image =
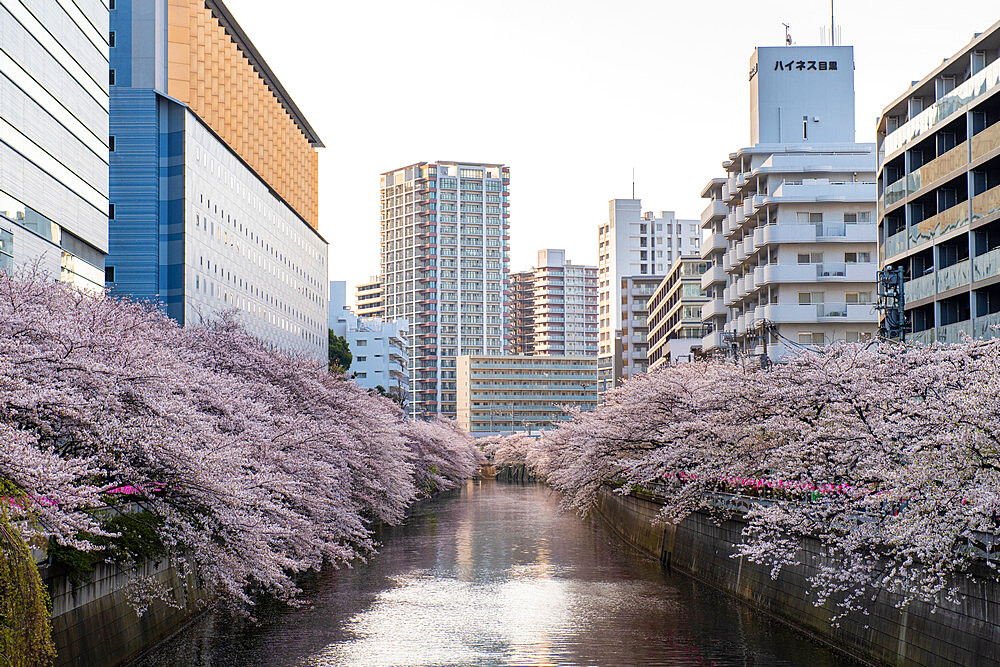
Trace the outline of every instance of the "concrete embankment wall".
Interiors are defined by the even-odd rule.
[[[198,598],[201,593],[192,574],[186,593],[177,572],[164,562],[145,564],[142,575],[150,576],[173,589],[173,599],[181,608],[176,609],[157,599],[142,616],[137,615],[126,599],[127,575],[111,565],[99,564],[88,582],[75,587],[67,576],[49,568],[41,568],[42,577],[48,587],[53,604],[52,617],[53,638],[57,651],[56,665],[85,665],[89,667],[114,667],[135,658],[182,627],[204,609]]]
[[[857,612],[841,620],[839,627],[831,627],[832,604],[817,608],[807,579],[826,558],[817,540],[803,540],[802,565],[783,568],[776,580],[771,580],[769,568],[732,556],[744,525],[737,517],[718,524],[706,514],[695,513],[674,527],[655,520],[661,505],[645,498],[618,495],[606,487],[602,491],[594,511],[623,539],[674,568],[732,594],[758,608],[863,661],[879,665],[959,666],[1000,665],[1000,585],[996,580],[974,583],[972,577],[961,584],[962,603],[954,604],[940,599],[937,605],[915,602],[901,611],[894,606],[899,597],[883,591],[868,608],[868,616]],[[979,574],[982,581],[991,576],[985,565]]]

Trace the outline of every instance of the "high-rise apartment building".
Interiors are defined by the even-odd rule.
[[[356,286],[355,310],[360,317],[383,317],[385,310],[384,306],[382,276],[373,276],[366,282]]]
[[[995,337],[1000,319],[1000,21],[928,73],[884,109],[877,127],[878,157],[878,213],[879,263],[887,269],[902,269],[908,342],[959,342],[964,334],[976,337]]]
[[[456,386],[456,357],[463,355],[501,355],[506,347],[506,285],[509,268],[509,168],[500,164],[443,161],[416,163],[381,174],[381,273],[383,280],[385,315],[388,319],[407,318],[410,322],[411,396],[408,409],[413,416],[440,414],[455,416]]]
[[[854,143],[854,76],[853,47],[843,46],[808,47],[758,47],[751,58],[751,146],[734,151],[723,164],[727,177],[711,180],[701,194],[711,201],[702,216],[702,257],[710,263],[701,283],[710,298],[701,311],[708,331],[701,344],[704,352],[728,349],[733,340],[744,354],[763,355],[765,334],[771,359],[781,359],[795,349],[869,337],[875,332],[875,224],[874,145]]]
[[[111,215],[107,281],[114,292],[156,302],[180,324],[196,323],[218,312],[233,310],[250,333],[279,347],[327,358],[327,242],[318,234],[318,136],[227,8],[218,0],[172,0],[168,2],[117,0],[111,12],[111,186]]]
[[[535,326],[534,307],[534,286],[535,270],[511,273],[510,289],[508,295],[508,350],[511,355],[534,355]]]
[[[700,240],[697,220],[681,220],[671,211],[662,211],[658,217],[651,212],[643,212],[640,199],[614,199],[609,201],[609,221],[598,228],[599,353],[602,393],[620,384],[623,378],[619,371],[631,365],[620,356],[627,349],[615,349],[627,337],[622,330],[622,280],[633,276],[644,286],[648,281],[643,277],[655,277],[657,283],[662,279],[676,258],[687,255],[698,256]],[[644,362],[636,360],[635,368],[644,366]]]
[[[620,279],[620,317],[621,327],[616,332],[614,343],[615,354],[611,361],[610,373],[602,377],[602,393],[639,374],[647,372],[649,366],[650,300],[663,279],[659,276],[626,276]],[[605,376],[609,381],[605,383]]]
[[[693,350],[700,350],[703,334],[701,312],[704,305],[708,300],[701,286],[701,278],[707,269],[707,262],[697,257],[682,257],[675,262],[667,275],[659,284],[648,302],[648,367],[652,369],[669,364],[692,360]]]
[[[533,283],[534,307],[534,355],[597,356],[598,318],[597,267],[574,264],[566,260],[565,249],[546,249],[538,251]]]
[[[36,262],[54,278],[88,289],[103,289],[108,236],[109,197],[108,182],[109,137],[108,10],[103,2],[69,3],[52,0],[36,0],[32,2],[3,2],[0,11],[0,150],[0,269]]]

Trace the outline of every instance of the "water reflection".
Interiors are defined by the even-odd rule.
[[[676,665],[844,665],[843,658],[683,575],[663,575],[657,563],[628,551],[600,527],[558,510],[556,496],[545,487],[471,482],[462,489],[419,506],[405,526],[386,532],[382,552],[367,565],[323,575],[309,585],[309,608],[262,612],[263,626],[250,628],[219,615],[209,615],[144,660],[142,665]]]

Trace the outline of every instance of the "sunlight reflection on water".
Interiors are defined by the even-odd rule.
[[[664,574],[656,562],[631,552],[599,526],[559,510],[556,495],[545,487],[470,482],[462,489],[417,506],[406,525],[386,532],[382,552],[367,565],[324,574],[309,585],[310,607],[262,613],[263,625],[249,628],[212,613],[141,661],[141,665],[350,665],[354,666],[477,665],[808,665],[815,667],[846,664],[843,658],[717,592],[678,574]]]

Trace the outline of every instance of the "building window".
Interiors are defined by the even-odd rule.
[[[844,259],[845,263],[869,263],[871,260],[869,252],[845,252]]]
[[[824,334],[820,332],[800,332],[798,335],[798,341],[800,344],[815,345],[823,345],[825,342]]]
[[[116,35],[115,31],[110,31],[109,36],[109,47],[113,47],[112,48],[116,46]]]
[[[116,9],[116,4],[115,0],[110,0],[109,5],[109,9],[112,10]]]
[[[115,283],[115,266],[105,266],[105,283]]]
[[[115,85],[116,81],[116,73],[115,69],[110,69],[109,72],[109,84],[111,85]]]
[[[109,203],[108,216],[109,220],[114,220],[115,218],[115,204],[113,203]]]
[[[109,152],[115,152],[116,148],[116,140],[115,135],[110,135],[109,138]]]

